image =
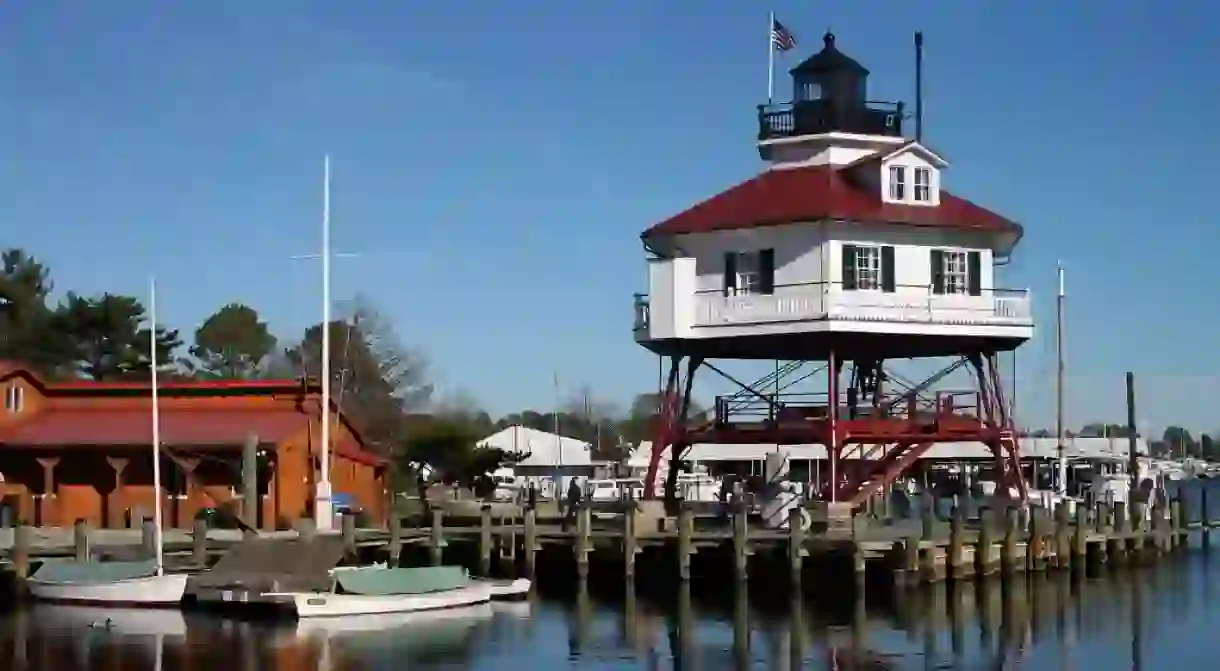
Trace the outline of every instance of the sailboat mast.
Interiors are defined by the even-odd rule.
[[[333,531],[332,495],[330,477],[330,442],[331,320],[330,177],[330,163],[328,154],[324,160],[322,269],[322,288],[321,379],[321,449],[318,480],[315,495],[315,524],[318,530]]]
[[[1065,438],[1064,387],[1064,329],[1063,318],[1065,293],[1064,274],[1064,269],[1061,263],[1058,267],[1058,289],[1056,305],[1056,326],[1057,330],[1056,345],[1057,362],[1056,375],[1056,425],[1058,448],[1058,485],[1057,490],[1060,495],[1065,495],[1067,487],[1067,462],[1064,442]]]
[[[150,278],[149,309],[151,323],[149,332],[152,414],[152,464],[154,487],[154,508],[156,575],[163,575],[162,510],[162,492],[160,454],[160,429],[157,344],[156,293],[155,278]]]

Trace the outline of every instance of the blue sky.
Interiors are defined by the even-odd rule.
[[[145,293],[147,273],[157,273],[162,320],[187,331],[225,301],[245,301],[263,312],[281,335],[294,334],[319,316],[319,263],[291,259],[319,248],[321,156],[330,151],[334,167],[334,247],[362,256],[334,261],[336,298],[364,292],[393,319],[404,340],[428,353],[439,385],[471,393],[494,413],[553,405],[552,370],[566,392],[584,383],[618,403],[656,385],[656,360],[632,342],[630,296],[646,284],[638,233],[649,225],[758,171],[753,113],[766,91],[766,6],[743,2],[503,2],[463,0],[435,3],[212,0],[208,2],[9,0],[0,7],[0,243],[28,248],[52,266],[59,289]],[[1214,22],[1208,3],[896,2],[784,2],[772,6],[808,55],[831,25],[843,49],[872,69],[872,97],[912,100],[911,33],[922,28],[926,37],[926,138],[952,160],[947,187],[1024,223],[1028,232],[1003,283],[1034,290],[1042,329],[1017,359],[1021,423],[1045,426],[1053,421],[1053,287],[1057,259],[1069,272],[1069,424],[1123,416],[1123,371],[1139,376],[1141,421],[1215,430],[1219,386],[1211,344],[1216,327],[1214,187],[1204,160],[1215,149]],[[706,398],[725,387],[708,376],[700,388]]]

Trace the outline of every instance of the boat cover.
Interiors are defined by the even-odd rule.
[[[44,582],[89,584],[106,583],[148,577],[156,575],[156,560],[122,561],[83,561],[53,559],[44,562],[33,575],[33,580]]]
[[[311,539],[293,538],[255,538],[246,540],[229,550],[210,570],[192,577],[188,585],[188,594],[196,594],[201,590],[223,590],[238,587],[267,591],[329,591],[333,583],[329,573],[344,557],[344,547],[341,537],[337,534],[317,536]]]
[[[336,572],[335,577],[343,593],[366,595],[395,595],[420,594],[457,589],[471,584],[470,578],[464,568],[457,566],[435,566],[414,568],[380,568],[374,567],[353,569]]]

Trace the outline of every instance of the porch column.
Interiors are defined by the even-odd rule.
[[[60,460],[58,457],[38,457],[37,461],[43,470],[43,480],[40,502],[41,526],[58,526],[58,508],[54,488],[54,470]]]
[[[183,474],[183,499],[176,499],[176,518],[173,525],[179,529],[188,529],[193,527],[193,519],[198,511],[197,492],[194,473],[199,463],[199,459],[171,454],[170,457]]]
[[[124,519],[125,499],[124,490],[125,486],[123,474],[129,462],[129,458],[113,457],[105,457],[114,472],[114,487],[107,496],[107,508],[108,518],[106,522],[107,528],[119,529],[124,527]]]

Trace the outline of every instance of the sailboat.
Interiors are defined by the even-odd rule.
[[[44,563],[27,582],[30,595],[36,599],[54,602],[114,606],[176,606],[181,602],[185,593],[188,578],[187,574],[168,574],[164,571],[162,529],[162,509],[160,461],[160,422],[157,371],[156,310],[155,280],[150,285],[150,360],[152,411],[152,443],[154,490],[154,521],[155,556],[153,560],[130,561],[49,561]]]

